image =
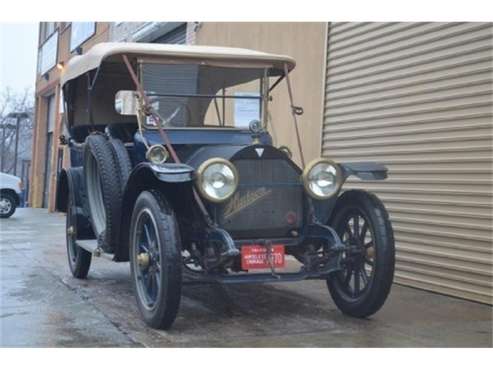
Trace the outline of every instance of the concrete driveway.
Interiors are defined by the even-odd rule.
[[[223,287],[219,286],[184,286],[181,310],[171,331],[156,331],[145,326],[139,316],[132,291],[128,263],[118,264],[102,259],[94,258],[88,280],[72,279],[66,260],[63,214],[49,214],[43,209],[19,209],[12,218],[0,222],[0,345],[6,347],[20,346],[39,347],[65,346],[72,347],[283,347],[457,347],[492,347],[492,307],[395,285],[384,308],[370,319],[360,320],[343,316],[334,305],[323,282],[311,281],[296,283]]]

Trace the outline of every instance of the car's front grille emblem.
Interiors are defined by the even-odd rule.
[[[260,187],[255,190],[248,190],[235,193],[235,194],[231,200],[227,205],[224,211],[224,218],[229,219],[236,214],[242,210],[253,205],[255,203],[264,198],[268,196],[272,193],[272,189],[268,189],[264,187]]]

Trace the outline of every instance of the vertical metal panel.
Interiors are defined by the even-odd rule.
[[[382,162],[389,167],[389,179],[383,182],[360,182],[352,179],[344,186],[371,190],[382,198],[390,213],[394,228],[397,248],[396,281],[411,286],[491,304],[493,299],[492,171],[493,85],[493,28],[491,23],[331,23],[328,35],[324,122],[322,138],[322,155],[341,161],[373,160]]]
[[[184,23],[183,24],[170,31],[164,35],[153,41],[154,43],[173,44],[186,44],[186,29],[187,25],[188,24]]]

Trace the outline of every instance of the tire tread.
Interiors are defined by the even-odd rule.
[[[0,214],[0,218],[8,218],[12,216],[15,212],[17,207],[16,203],[17,203],[15,198],[10,194],[7,192],[1,194],[1,196],[5,198],[8,198],[11,203],[11,209],[8,213],[4,214]]]
[[[335,227],[334,223],[338,221],[337,217],[347,206],[357,206],[361,207],[366,211],[373,222],[376,241],[378,244],[379,261],[385,261],[385,264],[376,264],[374,274],[375,274],[370,291],[363,301],[349,302],[339,293],[334,279],[329,279],[327,282],[329,290],[334,301],[337,306],[342,312],[351,316],[362,318],[370,316],[377,312],[383,305],[389,295],[393,281],[395,262],[395,245],[393,231],[388,212],[380,199],[374,194],[360,190],[348,190],[338,200],[331,219],[330,224]]]
[[[132,218],[132,225],[135,221],[134,217],[141,202],[148,202],[157,206],[158,211],[154,213],[158,227],[163,228],[159,234],[162,238],[162,249],[164,254],[162,272],[166,279],[165,290],[161,297],[161,302],[159,302],[155,312],[150,313],[140,304],[137,292],[135,292],[138,305],[141,312],[147,324],[156,329],[169,329],[175,320],[178,312],[181,298],[182,274],[181,263],[181,241],[177,222],[173,211],[163,194],[159,191],[154,189],[150,189],[141,193],[137,199]],[[130,251],[131,264],[134,264],[132,251]],[[134,274],[133,269],[136,267],[132,267],[132,274]],[[135,283],[135,277],[133,276],[134,285]],[[148,199],[149,195],[153,199]],[[155,207],[148,207],[152,209]]]
[[[118,166],[112,147],[104,135],[100,133],[96,133],[86,137],[86,151],[85,156],[89,155],[93,155],[96,160],[102,183],[102,192],[105,211],[106,215],[104,235],[95,235],[101,241],[103,250],[112,253],[115,249],[115,244],[118,239],[120,231],[118,225],[121,215],[122,193],[122,188]],[[90,211],[89,214],[95,234],[96,230]],[[90,191],[86,181],[86,192]],[[86,172],[84,176],[89,176]]]

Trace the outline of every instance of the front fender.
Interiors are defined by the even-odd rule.
[[[135,200],[141,191],[157,187],[168,184],[189,183],[194,179],[194,172],[193,168],[185,164],[176,164],[174,163],[158,165],[152,164],[148,162],[142,162],[134,168],[130,174],[124,189],[122,204],[123,207],[132,207]]]
[[[194,180],[194,169],[190,166],[186,164],[180,164],[172,163],[159,165],[153,164],[147,162],[143,162],[136,167],[134,171],[137,172],[141,171],[144,168],[149,168],[157,179],[161,181],[169,183],[173,183],[188,182]]]
[[[127,207],[121,209],[126,209],[131,211],[133,204],[141,191],[159,187],[169,184],[190,183],[194,178],[194,172],[193,168],[185,164],[174,164],[176,163],[157,165],[146,162],[142,162],[134,168],[130,174],[124,189],[122,200],[122,207]]]
[[[186,164],[177,164],[173,163],[167,164],[157,165],[146,162],[142,162],[134,168],[129,177],[124,190],[122,201],[122,211],[119,246],[115,253],[115,261],[124,261],[128,260],[128,233],[130,227],[132,212],[136,199],[142,191],[153,189],[159,189],[163,191],[165,196],[173,197],[173,193],[179,185],[190,186],[194,178],[194,169]]]
[[[350,176],[355,176],[363,180],[383,180],[387,178],[387,174],[388,170],[385,166],[379,163],[373,162],[347,162],[345,163],[341,163],[339,164],[343,172],[344,181]]]
[[[377,180],[383,180],[387,178],[388,169],[382,164],[374,162],[348,162],[344,163],[338,163],[342,171],[342,184],[351,176],[355,176],[362,180],[370,181]],[[312,200],[314,207],[315,214],[318,220],[320,220],[325,224],[328,220],[336,204],[337,200],[340,195],[341,189],[335,196],[327,200]]]

